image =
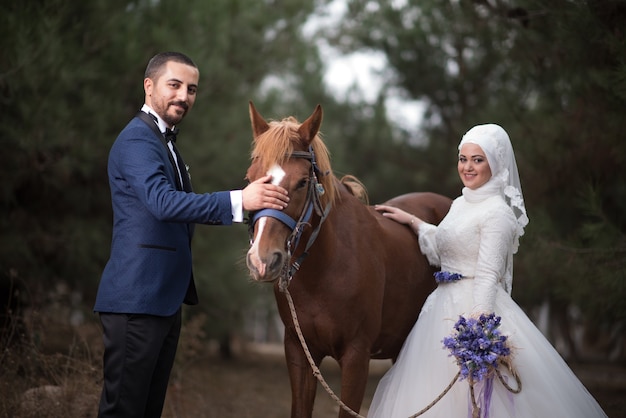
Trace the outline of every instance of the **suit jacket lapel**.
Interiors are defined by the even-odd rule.
[[[176,155],[177,160],[181,171],[182,185],[182,190],[189,192],[193,191],[190,179],[184,161],[175,144],[171,144]]]
[[[142,111],[139,111],[136,116],[144,122],[157,136],[166,149],[169,160],[174,170],[175,176],[175,181],[178,189],[182,191],[182,190],[191,191],[186,189],[180,181],[180,177],[184,177],[188,173],[182,173],[181,171],[181,176],[178,175],[179,171],[173,156],[168,146],[165,138],[154,121],[149,115]],[[179,153],[177,153],[177,157],[184,167],[184,163],[183,163]]]

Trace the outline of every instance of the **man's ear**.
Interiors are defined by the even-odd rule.
[[[144,91],[146,96],[151,96],[153,87],[153,80],[150,78],[145,78],[144,81]]]

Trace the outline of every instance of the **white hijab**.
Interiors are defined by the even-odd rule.
[[[524,233],[524,229],[529,222],[526,212],[519,176],[514,153],[509,136],[503,128],[495,124],[476,125],[465,134],[459,144],[459,151],[464,143],[478,144],[485,153],[492,175],[491,179],[484,185],[470,193],[487,194],[499,193],[511,208],[517,219],[517,229],[512,250],[509,259],[505,280],[505,287],[510,293],[512,281],[512,254],[517,252],[519,245],[519,239]],[[463,194],[471,192],[464,187]]]

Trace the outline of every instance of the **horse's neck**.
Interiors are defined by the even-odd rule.
[[[355,196],[343,185],[339,184],[337,197],[332,204],[327,216],[320,229],[318,238],[323,239],[333,239],[339,241],[348,237],[347,236],[358,232],[364,225],[360,225],[361,222],[368,220],[371,216],[368,206]],[[312,226],[314,230],[322,219],[316,214],[312,220]],[[330,248],[328,245],[324,248]]]

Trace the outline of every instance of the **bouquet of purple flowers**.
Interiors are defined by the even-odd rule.
[[[444,338],[442,342],[445,348],[448,348],[460,367],[461,379],[470,378],[470,381],[478,382],[491,375],[497,369],[499,360],[509,355],[510,350],[506,343],[508,337],[501,334],[499,329],[501,317],[492,313],[488,315],[483,314],[477,319],[460,316],[454,327],[455,332],[450,336]]]

